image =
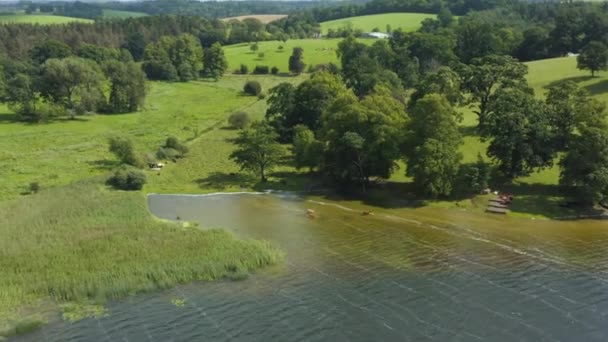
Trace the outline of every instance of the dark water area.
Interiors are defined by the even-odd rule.
[[[197,221],[204,227],[225,227],[240,237],[268,240],[286,252],[286,264],[262,271],[240,282],[223,281],[183,285],[171,290],[139,295],[110,304],[108,317],[86,319],[76,323],[59,322],[50,324],[39,331],[16,339],[24,341],[608,341],[608,222],[591,220],[564,222],[522,220],[441,209],[374,209],[374,216],[362,216],[361,211],[371,209],[355,202],[333,202],[321,199],[304,199],[293,196],[236,194],[230,195],[196,196],[153,195],[148,198],[151,212],[161,218]],[[307,208],[314,210],[317,217],[311,220],[306,213]],[[174,298],[186,301],[182,307],[172,304]]]

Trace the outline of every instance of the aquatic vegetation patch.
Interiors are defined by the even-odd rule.
[[[171,303],[177,307],[184,307],[186,302],[184,299],[181,299],[175,298],[171,300]]]
[[[61,305],[63,319],[67,321],[74,322],[81,320],[85,318],[99,318],[108,316],[109,314],[108,310],[101,304],[91,303],[86,302],[82,303],[67,303]]]
[[[199,280],[204,281],[230,277],[234,272],[225,265],[238,265],[238,272],[248,272],[279,262],[283,254],[264,241],[239,240],[225,230],[202,230],[189,225],[182,225],[153,218],[148,211],[144,194],[108,190],[100,180],[83,182],[64,187],[43,190],[37,194],[0,204],[0,291],[0,327],[16,322],[23,306],[34,307],[44,299],[61,305],[65,319],[75,320],[85,317],[95,317],[106,313],[99,303],[144,291],[169,288],[177,284]],[[15,329],[14,323],[8,328]]]

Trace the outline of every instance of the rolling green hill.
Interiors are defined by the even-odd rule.
[[[330,28],[336,30],[345,27],[351,27],[355,29],[360,29],[366,32],[371,32],[374,28],[378,28],[382,32],[386,32],[387,25],[390,25],[392,29],[400,28],[406,31],[415,31],[420,27],[423,20],[429,18],[435,18],[436,16],[432,14],[408,13],[390,13],[386,14],[370,15],[365,16],[353,17],[330,21],[321,23],[322,31],[325,35]]]
[[[91,23],[94,21],[87,19],[77,18],[61,16],[52,15],[34,14],[30,15],[24,14],[16,14],[12,15],[4,15],[0,16],[0,24],[7,23],[25,23],[46,25],[55,24],[64,24],[72,22],[78,22]]]
[[[104,9],[103,12],[103,18],[106,19],[118,18],[119,19],[123,18],[140,17],[147,16],[147,14],[145,13],[138,12],[124,11],[118,10]]]

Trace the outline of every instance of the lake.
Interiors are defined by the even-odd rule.
[[[96,319],[87,319],[74,323],[61,322],[51,323],[35,333],[20,337],[15,341],[484,341],[608,341],[608,221],[560,221],[528,220],[469,213],[465,211],[422,208],[371,209],[358,202],[334,201],[318,197],[301,198],[291,194],[227,194],[199,196],[150,195],[149,204],[152,213],[165,219],[199,222],[202,227],[225,227],[241,238],[267,239],[286,252],[286,264],[256,273],[243,281],[223,281],[182,285],[174,289],[134,296],[108,305],[109,316]],[[316,218],[310,219],[306,209],[314,209]],[[362,216],[363,210],[375,210],[372,216]],[[175,299],[185,300],[183,306],[172,304]]]

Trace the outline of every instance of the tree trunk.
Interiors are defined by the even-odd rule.
[[[264,183],[268,180],[266,179],[265,174],[265,169],[264,165],[260,165],[261,167],[260,166],[261,178],[261,182]]]

